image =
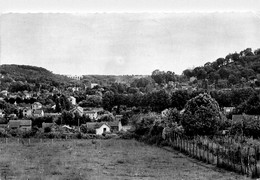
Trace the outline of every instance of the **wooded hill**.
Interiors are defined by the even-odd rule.
[[[40,67],[25,65],[17,65],[13,64],[9,65],[5,64],[0,66],[0,73],[1,77],[0,82],[1,82],[1,86],[0,90],[7,89],[13,84],[18,82],[22,84],[22,85],[27,84],[33,85],[37,84],[43,86],[63,87],[74,86],[83,86],[85,85],[90,86],[91,83],[96,83],[102,86],[109,86],[114,83],[122,83],[130,85],[135,79],[139,79],[145,77],[149,77],[146,75],[92,75],[84,75],[80,81],[75,80],[67,77],[68,76],[55,74],[48,70],[44,68]],[[29,88],[23,88],[26,90]]]
[[[18,65],[13,64],[9,65],[1,65],[0,68],[0,73],[5,76],[7,76],[12,79],[16,81],[22,81],[22,82],[26,81],[30,83],[43,82],[49,82],[56,83],[69,82],[71,81],[68,77],[60,75],[55,74],[44,68],[40,67],[25,65]]]
[[[219,58],[212,62],[208,62],[203,65],[205,66],[200,66],[195,68],[191,70],[187,69],[183,71],[183,74],[189,78],[195,76],[198,80],[203,79],[208,79],[210,83],[215,83],[217,84],[224,81],[230,85],[241,84],[245,82],[250,80],[254,80],[258,79],[258,83],[260,79],[260,49],[256,49],[253,53],[251,48],[247,48],[239,53],[235,52],[235,53],[228,54],[225,58]]]

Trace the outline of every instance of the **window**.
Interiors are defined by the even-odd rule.
[[[106,128],[103,128],[103,132],[106,132]]]

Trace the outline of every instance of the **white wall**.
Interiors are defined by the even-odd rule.
[[[97,135],[101,135],[105,132],[104,131],[103,132],[104,128],[106,128],[106,132],[110,132],[110,127],[109,127],[105,124],[103,124],[100,128],[96,129],[96,133]]]

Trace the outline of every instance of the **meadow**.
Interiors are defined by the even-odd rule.
[[[194,159],[190,158],[167,147],[161,148],[154,146],[150,146],[134,140],[111,139],[103,140],[80,140],[72,140],[36,143],[17,143],[17,141],[6,143],[0,143],[0,180],[5,179],[40,180],[44,179],[53,180],[80,180],[86,179],[95,180],[103,179],[108,180],[113,179],[117,180],[140,179],[169,179],[184,180],[192,179],[207,180],[211,179],[218,180],[223,180],[248,179],[247,177],[223,170],[211,165],[201,163]]]

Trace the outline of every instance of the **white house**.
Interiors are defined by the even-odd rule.
[[[30,109],[34,110],[41,109],[42,108],[42,104],[38,102],[34,102],[32,105],[32,108]]]
[[[224,107],[223,110],[224,114],[228,114],[233,112],[235,109],[235,107]]]
[[[87,117],[88,115],[90,119],[96,120],[98,116],[97,111],[84,111],[84,113]]]
[[[44,115],[44,111],[40,109],[35,109],[37,110],[33,110],[32,115],[35,117],[43,117]]]
[[[108,124],[104,122],[99,122],[101,123],[89,123],[85,124],[87,125],[87,128],[93,129],[95,130],[97,135],[101,135],[106,132],[111,132],[111,128]]]
[[[0,109],[0,116],[1,118],[4,117],[4,111]]]
[[[72,96],[71,95],[68,99],[71,103],[72,105],[76,105],[76,98]]]
[[[98,84],[96,83],[91,83],[91,89],[95,87],[96,86],[98,86]]]
[[[170,110],[166,109],[162,111],[161,114],[162,117],[166,117],[168,113],[168,111]]]
[[[27,107],[23,109],[23,113],[22,111],[24,117],[31,117],[32,115],[32,109],[28,107]]]

